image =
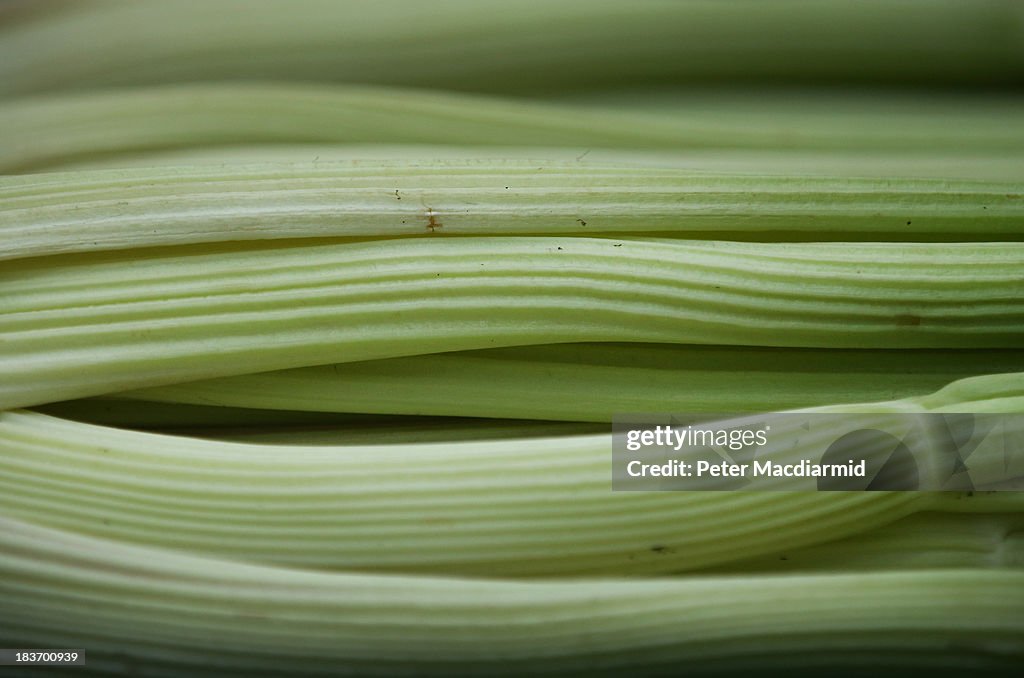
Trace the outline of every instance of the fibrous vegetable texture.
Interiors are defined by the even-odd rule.
[[[734,412],[1024,418],[1024,12],[1015,0],[469,1],[45,0],[0,5],[0,648],[78,649],[82,676],[749,675],[758,670],[800,675],[1008,674],[1024,669],[1024,494],[1008,449],[1003,491],[867,491],[613,491],[611,421],[629,413],[680,413],[711,424]],[[785,454],[798,459],[818,434],[797,437]],[[26,675],[63,675],[64,667],[24,664]]]

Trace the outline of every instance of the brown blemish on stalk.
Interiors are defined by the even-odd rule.
[[[895,321],[898,326],[919,326],[923,320],[920,316],[912,314],[902,314],[894,316]]]
[[[426,206],[426,215],[428,222],[426,227],[432,234],[438,228],[442,228],[443,224],[438,221],[432,207]]]
[[[397,200],[401,200],[401,197],[398,189],[395,189],[394,194]]]
[[[587,226],[587,222],[581,218],[577,218],[576,221],[580,223],[583,227],[586,227]]]

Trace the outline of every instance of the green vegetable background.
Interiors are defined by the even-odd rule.
[[[1013,0],[379,0],[32,0],[0,2],[0,648],[82,648],[86,666],[3,667],[19,675],[171,676],[1014,675],[1024,667],[1024,496],[1019,492],[612,492],[612,419],[617,413],[815,411],[1024,415],[1024,4]]]

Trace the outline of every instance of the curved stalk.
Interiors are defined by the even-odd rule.
[[[683,664],[691,675],[776,669],[857,669],[877,675],[903,675],[907,670],[1010,671],[1024,661],[1024,573],[1008,570],[965,569],[772,577],[701,577],[639,581],[516,582],[313,572],[259,566],[120,544],[4,519],[0,528],[0,634],[9,644],[25,647],[53,645],[88,648],[88,664],[100,670],[123,671],[125,662],[164,674],[276,676],[319,675],[325,666],[362,675],[618,675],[629,673],[676,675]]]
[[[0,510],[6,515],[96,535],[263,562],[360,570],[505,575],[662,573],[710,566],[861,533],[922,510],[1020,512],[1023,494],[1009,492],[993,494],[885,492],[611,492],[611,437],[606,434],[539,439],[332,447],[240,444],[157,435],[92,426],[27,412],[0,413]],[[925,411],[913,398],[909,400],[822,409],[840,412]],[[996,376],[993,390],[1015,401]],[[1024,388],[1024,379],[1016,375],[1017,393]],[[810,435],[800,444],[816,446]]]

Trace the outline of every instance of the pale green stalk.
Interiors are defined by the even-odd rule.
[[[449,238],[439,237],[359,243],[185,248],[32,259],[8,263],[0,274],[0,373],[0,407],[9,408],[185,381],[304,366],[447,351],[554,342],[611,341],[850,348],[1020,348],[1024,339],[1024,245],[1017,243],[955,244],[762,244],[574,238]]]
[[[250,166],[255,165],[302,166],[356,162],[373,163],[401,161],[423,165],[459,162],[531,161],[542,165],[665,168],[717,175],[850,177],[904,180],[908,178],[963,180],[1021,184],[1024,180],[1023,154],[1010,150],[861,150],[846,152],[805,149],[798,150],[751,148],[736,149],[630,150],[552,146],[475,146],[359,143],[347,144],[321,143],[258,143],[118,153],[67,159],[43,170],[83,170],[199,166]],[[786,239],[837,239],[838,233],[796,233],[779,234]],[[722,232],[732,239],[758,239],[757,232]],[[872,233],[845,233],[842,238],[868,240],[883,237]],[[966,240],[980,240],[985,234],[963,232],[956,237]],[[941,239],[941,234],[916,233],[912,239]],[[884,237],[898,238],[897,232]]]
[[[291,166],[279,165],[106,170],[0,177],[0,260],[89,251],[296,238],[385,237],[550,234],[576,235],[711,234],[735,232],[754,234],[794,233],[834,239],[849,235],[909,240],[920,234],[947,239],[989,237],[994,240],[1024,236],[1024,205],[1019,183],[831,177],[713,175],[669,168],[583,166],[521,160],[498,161],[305,163]]]
[[[382,153],[380,145],[444,145],[435,149],[404,148],[399,157],[410,158],[469,151],[473,147],[491,147],[490,159],[530,147],[530,157],[585,162],[611,158],[645,164],[653,161],[689,164],[705,170],[780,173],[773,164],[783,162],[793,174],[832,173],[959,176],[981,173],[993,180],[1020,179],[1019,158],[1024,148],[1024,102],[1021,98],[963,94],[949,97],[896,95],[884,98],[861,95],[752,92],[732,97],[689,90],[673,104],[643,104],[643,97],[634,93],[625,107],[598,102],[558,103],[436,91],[345,85],[222,82],[213,84],[183,84],[69,93],[0,102],[0,173],[36,171],[85,162],[114,164],[169,163],[161,155],[190,149],[214,163],[237,162],[229,145],[248,145],[250,156],[258,150],[280,158],[289,145],[308,144],[284,156],[292,161],[329,160],[338,156],[328,144],[359,144],[341,157],[371,157]],[[986,163],[1002,170],[984,174]]]
[[[832,668],[896,675],[909,668],[974,672],[1008,671],[1024,662],[1024,572],[968,569],[773,577],[701,577],[639,581],[584,580],[537,583],[314,572],[260,566],[121,544],[5,519],[0,526],[0,636],[12,647],[85,647],[94,671],[122,671],[126,664],[162,674],[274,676],[320,675],[326,666],[332,674],[383,675],[677,675],[682,665],[690,676],[725,670],[736,672]]]
[[[711,566],[859,534],[919,511],[1021,511],[1020,493],[802,492],[611,492],[611,437],[607,434],[542,439],[329,447],[244,444],[156,435],[87,425],[28,412],[0,413],[0,512],[8,516],[101,536],[261,562],[348,569],[504,576],[662,573]],[[883,424],[894,413],[926,412],[914,398],[900,401],[828,408],[823,411],[875,413]],[[1020,374],[991,376],[992,392],[1007,401],[1007,413],[1024,388]],[[836,437],[831,429],[799,437],[800,444],[783,453],[794,458]],[[1015,392],[1003,385],[1015,377]],[[979,393],[986,378],[973,386]]]
[[[684,412],[731,413],[773,411],[821,405],[897,399],[935,390],[960,377],[1024,370],[1024,351],[980,350],[976,351],[791,349],[640,344],[563,344],[449,353],[311,367],[176,384],[122,393],[118,397],[168,403],[186,403],[280,410],[450,416],[463,416],[610,422],[614,414],[629,412]]]
[[[147,434],[63,421],[33,413],[0,413],[0,511],[4,515],[89,534],[245,560],[322,568],[500,576],[663,573],[710,565],[861,532],[942,503],[938,495],[909,493],[744,492],[611,492],[610,436],[606,434],[545,439],[332,447],[243,444]]]

